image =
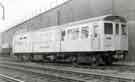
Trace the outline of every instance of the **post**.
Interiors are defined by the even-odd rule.
[[[5,20],[5,8],[3,4],[1,2],[0,5],[1,9],[2,7],[3,13],[2,19]]]
[[[61,20],[60,19],[61,15],[60,10],[57,10],[57,25],[60,25],[61,24]]]

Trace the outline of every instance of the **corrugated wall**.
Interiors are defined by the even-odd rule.
[[[128,21],[128,25],[129,39],[129,56],[127,56],[127,60],[130,61],[135,61],[135,0],[113,0],[113,13],[116,15],[124,16]]]
[[[111,0],[69,0],[69,1],[62,5],[57,7],[57,8],[52,9],[38,16],[34,17],[31,19],[24,22],[20,24],[15,26],[3,33],[3,35],[2,35],[4,39],[3,38],[3,43],[10,43],[10,45],[12,41],[12,37],[16,32],[29,31],[41,28],[45,28],[46,27],[55,25],[59,24],[63,24],[65,23],[74,21],[88,18],[92,17],[97,16],[108,14],[110,14],[112,11],[112,4]]]

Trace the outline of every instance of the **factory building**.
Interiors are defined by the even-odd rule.
[[[8,44],[10,48],[11,47],[12,39],[13,35],[23,32],[26,32],[36,30],[42,28],[46,28],[50,26],[65,24],[66,23],[75,21],[89,18],[94,17],[101,16],[109,14],[124,16],[127,20],[128,21],[129,33],[129,55],[126,57],[127,61],[134,61],[135,59],[135,57],[133,53],[135,52],[135,41],[134,37],[135,31],[135,7],[134,5],[135,1],[133,0],[68,0],[68,1],[54,8],[44,12],[39,15],[34,17],[19,24],[11,28],[4,32],[3,32],[2,36],[3,40],[2,43],[4,44]]]

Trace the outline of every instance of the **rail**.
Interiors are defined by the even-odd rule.
[[[2,74],[0,74],[0,77],[5,80],[8,80],[8,82],[25,82],[23,81],[12,77]]]

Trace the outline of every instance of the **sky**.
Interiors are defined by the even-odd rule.
[[[0,8],[0,32],[2,32],[22,22],[28,19],[41,13],[62,3],[67,0],[1,0],[0,1],[0,3],[4,5],[5,9],[5,20],[2,20],[2,15],[3,15],[2,13],[3,11],[1,7]],[[55,2],[57,1],[57,3]]]

